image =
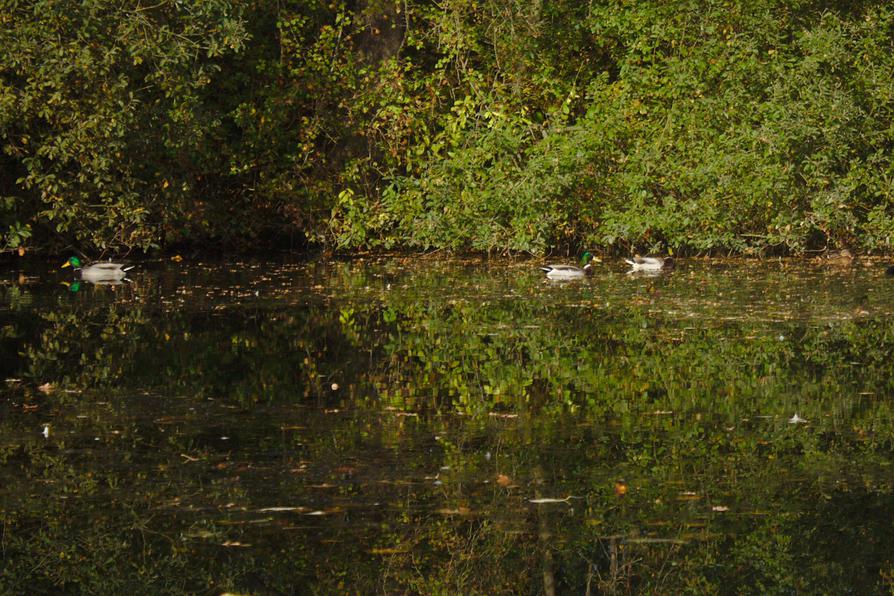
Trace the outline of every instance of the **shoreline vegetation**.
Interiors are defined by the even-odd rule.
[[[809,256],[848,248],[856,255],[891,255],[894,246],[894,6],[885,2],[734,0],[662,2],[462,2],[439,5],[412,0],[203,2],[10,2],[0,16],[0,253],[169,254],[184,249],[246,251],[270,247],[348,252],[391,251],[550,255],[579,254],[583,248],[606,255],[648,254],[765,256]]]

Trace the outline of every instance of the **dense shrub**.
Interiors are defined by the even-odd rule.
[[[4,152],[0,177],[0,248],[71,242],[87,250],[213,241],[236,244],[294,235],[345,248],[368,246],[544,252],[560,247],[689,252],[794,253],[839,246],[888,252],[894,232],[891,186],[894,91],[894,8],[883,2],[774,1],[640,2],[429,3],[370,0],[359,2],[176,2],[147,7],[135,2],[57,0],[38,3],[10,2],[0,16],[0,129]]]

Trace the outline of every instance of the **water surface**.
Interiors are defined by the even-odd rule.
[[[344,261],[142,262],[125,285],[72,285],[65,275],[34,262],[7,269],[0,280],[0,520],[0,592],[13,593],[470,593],[889,592],[894,586],[894,411],[894,282],[878,261],[833,268],[811,261],[683,261],[675,272],[656,276],[628,275],[618,261],[601,265],[591,280],[549,283],[533,261],[395,257]]]

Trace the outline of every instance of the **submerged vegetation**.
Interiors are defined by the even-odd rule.
[[[545,2],[291,1],[126,2],[55,0],[36,3],[10,0],[0,13],[0,248],[77,246],[89,252],[200,243],[239,246],[266,241],[314,242],[335,247],[402,247],[541,252],[563,247],[682,252],[793,253],[844,246],[863,251],[890,252],[894,227],[894,7],[888,2],[733,0]]]

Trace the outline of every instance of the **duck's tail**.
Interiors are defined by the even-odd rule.
[[[126,267],[122,267],[122,271],[126,272],[134,268],[136,266],[130,266]]]
[[[625,263],[630,264],[628,265],[635,266],[636,264],[636,262],[634,260],[628,259],[624,259]]]
[[[547,266],[545,267],[540,267],[541,270],[547,273],[551,272],[554,269],[551,267]]]

